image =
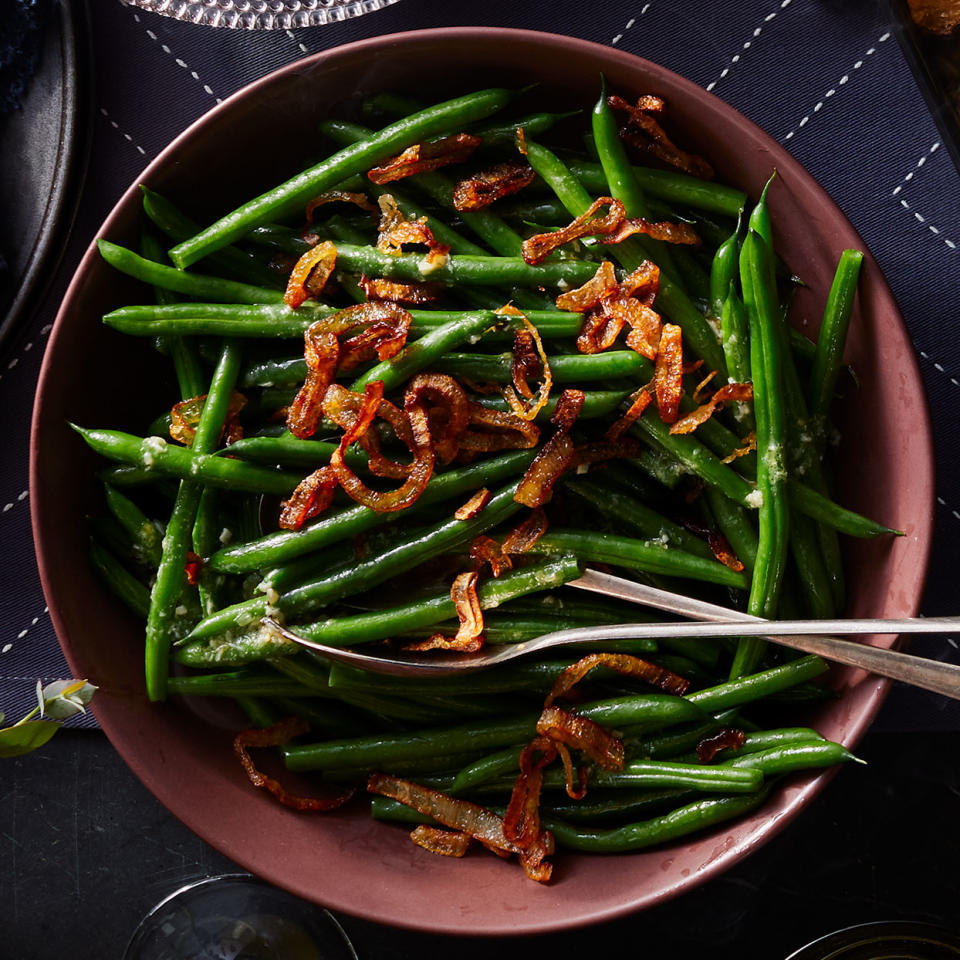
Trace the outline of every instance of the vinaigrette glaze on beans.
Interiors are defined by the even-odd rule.
[[[604,88],[595,104],[544,104],[542,91],[483,90],[433,105],[382,92],[363,104],[364,121],[328,118],[318,126],[326,158],[206,227],[149,187],[143,189],[143,239],[139,252],[101,238],[100,255],[142,284],[143,298],[104,315],[104,323],[168,357],[172,376],[156,388],[156,419],[137,436],[102,424],[75,424],[77,435],[106,460],[104,514],[91,522],[91,562],[118,598],[144,623],[146,696],[225,696],[236,703],[238,770],[296,811],[321,811],[368,801],[375,817],[414,825],[412,840],[432,853],[462,857],[473,843],[518,862],[532,880],[551,881],[555,846],[612,854],[664,843],[759,809],[780,777],[856,759],[803,724],[806,708],[831,695],[821,659],[769,648],[761,641],[622,641],[589,645],[561,660],[527,660],[469,677],[401,681],[331,664],[277,635],[261,622],[267,614],[324,643],[410,651],[471,651],[568,627],[644,619],[650,612],[563,589],[588,564],[766,616],[838,616],[845,605],[839,537],[885,537],[897,533],[832,501],[824,455],[862,254],[843,252],[816,344],[789,329],[792,276],[779,259],[768,199],[779,187],[773,176],[755,205],[737,187],[716,182],[708,160],[689,152],[662,99]],[[290,770],[314,779],[315,796],[298,796],[256,768],[249,747],[278,748]]]

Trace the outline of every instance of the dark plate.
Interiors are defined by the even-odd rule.
[[[54,273],[66,244],[80,194],[79,183],[83,173],[87,49],[82,5],[72,5],[66,0],[58,0],[43,38],[38,68],[22,101],[22,109],[0,120],[0,221],[3,225],[0,242],[10,270],[0,281],[0,347],[35,304],[44,287],[40,280]]]

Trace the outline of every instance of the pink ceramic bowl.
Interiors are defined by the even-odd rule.
[[[310,816],[290,812],[250,786],[231,752],[231,729],[212,712],[205,720],[179,702],[150,706],[143,694],[141,632],[101,586],[87,563],[85,519],[98,495],[95,460],[66,422],[136,428],[156,413],[149,388],[152,359],[142,345],[102,328],[100,315],[125,303],[143,302],[140,287],[105,266],[91,245],[67,293],[49,344],[37,392],[32,439],[31,503],[40,569],[53,622],[74,674],[100,685],[93,709],[109,738],[147,787],[192,830],[243,867],[303,897],[387,924],[437,932],[490,935],[544,932],[607,919],[663,901],[715,876],[779,831],[805,808],[828,780],[826,776],[793,778],[753,817],[664,848],[622,856],[556,855],[554,881],[544,886],[527,880],[520,869],[491,856],[475,855],[460,861],[431,856],[410,843],[405,829],[373,822],[362,810]],[[331,106],[377,90],[415,92],[442,77],[445,91],[540,81],[546,103],[591,105],[603,72],[611,88],[628,94],[655,93],[664,97],[684,143],[711,159],[721,180],[743,187],[755,199],[773,167],[780,173],[772,201],[780,252],[808,285],[798,293],[795,313],[816,328],[839,252],[864,245],[839,210],[787,152],[728,105],[663,68],[613,49],[558,36],[500,29],[448,29],[396,35],[353,44],[296,63],[253,84],[207,114],[170,145],[140,178],[205,221],[296,172],[319,148],[308,135]],[[849,551],[850,615],[899,616],[915,614],[925,573],[932,522],[933,484],[931,434],[919,372],[896,304],[875,262],[868,255],[848,346],[862,384],[845,409],[839,478],[841,501],[906,533],[895,541],[854,544]],[[872,721],[888,684],[852,670],[838,670],[832,681],[841,694],[812,719],[825,736],[853,745]],[[138,243],[139,195],[136,183],[124,192],[99,234],[134,248]]]

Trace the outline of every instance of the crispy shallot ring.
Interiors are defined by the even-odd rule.
[[[470,401],[462,387],[449,375],[437,373],[421,373],[414,376],[407,385],[404,396],[405,404],[415,402],[422,403],[427,411],[436,459],[442,464],[450,463],[458,453],[461,440],[470,423]]]
[[[334,202],[343,202],[355,205],[362,210],[370,213],[375,217],[377,213],[377,208],[364,193],[339,190],[330,190],[308,201],[305,212],[305,224],[301,231],[301,237],[306,243],[317,244],[320,238],[313,231],[313,215],[319,207]]]
[[[619,770],[623,768],[624,760],[624,742],[598,723],[587,718],[555,706],[546,706],[537,722],[537,730],[540,735],[579,750],[604,769]]]
[[[757,439],[755,431],[752,431],[743,438],[744,442],[743,446],[731,452],[728,456],[723,458],[722,462],[728,464],[741,457],[757,450]]]
[[[324,414],[347,430],[331,457],[330,465],[336,474],[340,485],[351,498],[377,512],[390,512],[404,509],[414,503],[425,489],[433,470],[434,456],[426,415],[421,405],[415,402],[406,405],[403,411],[382,399],[383,381],[377,380],[366,384],[363,398],[357,413],[358,395],[337,384],[331,385],[324,400]],[[393,426],[398,438],[408,446],[412,455],[412,461],[403,484],[394,490],[383,492],[372,490],[353,472],[344,459],[347,448],[364,436],[375,416],[380,416]]]
[[[426,640],[405,645],[402,649],[410,651],[424,651],[438,649],[459,652],[478,652],[484,644],[483,629],[484,622],[482,610],[477,592],[478,569],[459,573],[451,585],[450,597],[454,603],[459,620],[459,627],[456,635],[451,638],[438,633],[433,635]]]
[[[545,259],[560,246],[585,236],[606,236],[614,232],[625,218],[625,211],[622,202],[612,197],[598,197],[586,211],[566,226],[554,231],[534,235],[523,241],[521,255],[525,262],[531,265],[536,265]],[[608,207],[607,213],[600,217],[594,215],[603,207]]]
[[[511,370],[513,384],[504,389],[503,394],[513,412],[524,420],[533,421],[548,401],[553,379],[548,359],[539,332],[526,316],[518,312],[524,326],[515,332]],[[535,399],[528,382],[528,376],[540,377],[541,382]],[[535,402],[526,405],[518,398],[517,393]]]
[[[642,218],[625,218],[614,232],[605,238],[605,243],[616,244],[636,234],[641,234],[649,236],[655,240],[668,243],[695,246],[700,245],[701,239],[691,225],[685,223],[668,221],[653,222]]]
[[[478,571],[486,563],[490,564],[492,575],[496,578],[500,576],[503,571],[512,568],[512,562],[511,558],[502,546],[494,539],[486,535],[479,535],[472,541],[469,552],[470,558],[476,562]]]
[[[544,707],[550,707],[556,699],[567,696],[574,686],[582,680],[594,667],[602,666],[624,675],[637,677],[665,692],[680,696],[689,689],[690,681],[666,669],[632,655],[606,652],[587,655],[565,669],[556,680],[544,703]]]
[[[292,309],[296,309],[311,296],[317,296],[333,272],[336,263],[337,249],[331,241],[323,241],[305,252],[297,261],[289,276],[283,299],[284,303]]]
[[[504,817],[503,824],[504,836],[522,848],[527,848],[537,842],[541,832],[539,808],[544,768],[558,756],[555,744],[547,737],[537,737],[524,747],[519,756],[520,771],[516,779]]]
[[[178,402],[170,410],[171,425],[168,431],[172,439],[186,446],[192,446],[199,420],[206,401],[207,393]],[[238,391],[232,391],[220,435],[220,442],[227,447],[243,437],[243,428],[239,420],[239,415],[247,403],[246,397]]]
[[[360,279],[360,286],[369,301],[386,301],[399,304],[412,305],[423,305],[439,300],[443,293],[443,288],[440,284],[425,282],[403,283],[382,278],[369,278],[364,275]]]
[[[411,832],[410,837],[413,842],[427,851],[438,855],[459,858],[464,856],[473,842],[473,838],[467,833],[449,830],[425,824],[420,824]]]
[[[306,797],[289,793],[279,782],[258,770],[249,755],[248,748],[282,746],[294,737],[307,732],[310,728],[306,721],[292,716],[266,729],[250,729],[239,732],[234,738],[233,749],[253,785],[268,790],[280,803],[301,811],[329,811],[342,806],[354,795],[355,787],[349,787],[328,798]]]
[[[719,752],[724,749],[739,750],[745,743],[745,731],[734,728],[724,727],[714,733],[704,736],[696,745],[696,750],[700,763],[705,764],[711,763]]]
[[[532,510],[530,514],[509,532],[503,542],[502,547],[503,553],[509,556],[528,552],[534,545],[547,531],[549,523],[544,509],[538,507]]]
[[[483,452],[493,452],[509,449],[529,449],[536,446],[540,435],[540,429],[532,422],[527,421],[511,412],[489,408],[471,401],[469,408],[469,427],[460,440],[460,450]]]

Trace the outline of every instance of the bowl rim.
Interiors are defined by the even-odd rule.
[[[788,151],[742,113],[687,78],[642,57],[599,43],[550,32],[492,27],[444,27],[399,32],[356,41],[296,60],[245,85],[195,120],[173,139],[119,197],[88,246],[66,291],[52,329],[37,384],[30,436],[30,490],[38,489],[38,446],[43,416],[45,388],[52,373],[54,348],[66,325],[70,305],[97,253],[96,237],[108,236],[131,200],[139,195],[139,186],[167,164],[211,117],[229,111],[239,102],[283,77],[302,71],[305,65],[318,70],[328,61],[417,44],[439,36],[452,44],[494,39],[497,43],[550,44],[576,57],[585,53],[600,56],[623,68],[654,78],[662,77],[738,125],[748,126],[766,149],[778,155],[778,171],[804,182],[821,204],[836,212],[847,245],[857,245],[877,275],[875,294],[891,308],[909,345],[909,339],[898,305],[878,265],[850,221],[809,172]],[[333,909],[388,925],[424,932],[486,936],[541,934],[607,921],[659,904],[710,880],[777,835],[811,803],[838,770],[834,769],[788,782],[761,809],[763,824],[757,824],[758,813],[752,814],[752,827],[683,880],[662,886],[649,895],[624,899],[601,908],[574,910],[569,902],[562,915],[555,906],[546,906],[544,915],[489,920],[432,914],[428,917],[391,913],[345,901],[335,888],[324,890],[322,901],[313,890],[284,876],[281,865],[270,868],[245,860],[243,844],[220,837],[210,839],[196,825],[197,817],[177,805],[177,791],[153,775],[141,759],[127,754],[130,745],[123,726],[114,723],[111,710],[95,699],[91,707],[104,732],[130,768],[166,808],[206,842],[244,867],[284,889]],[[929,400],[923,393],[921,423],[917,424],[923,454],[916,472],[930,478],[927,509],[916,514],[922,561],[914,566],[918,586],[906,615],[918,612],[932,547],[935,466]],[[68,640],[66,627],[56,603],[48,562],[43,548],[46,539],[42,504],[31,496],[31,518],[39,572],[54,628],[70,668],[76,672],[78,659]],[[869,678],[864,707],[851,725],[844,743],[851,748],[859,741],[875,717],[891,686],[891,680]],[[915,351],[907,350],[905,361],[917,383],[923,383]]]

